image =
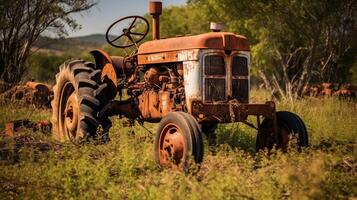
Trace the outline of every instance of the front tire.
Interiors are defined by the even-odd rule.
[[[190,157],[194,158],[195,162],[198,163],[202,162],[203,156],[203,148],[202,133],[198,124],[193,117],[185,113],[179,112],[171,112],[163,118],[160,122],[155,139],[154,146],[154,152],[155,160],[159,165],[164,166],[170,166],[175,165],[179,166],[184,169],[187,169],[188,159]]]

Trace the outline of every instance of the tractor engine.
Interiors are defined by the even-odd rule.
[[[138,100],[137,104],[140,111],[140,117],[147,121],[158,121],[164,116],[168,113],[172,111],[181,110],[184,108],[184,94],[182,70],[182,65],[176,64],[170,64],[166,65],[154,65],[146,66],[139,70],[139,81],[131,86],[128,90],[128,95],[132,95]]]

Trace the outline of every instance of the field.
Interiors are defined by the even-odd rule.
[[[68,143],[64,144],[54,141],[51,136],[29,130],[18,133],[14,138],[0,137],[0,199],[95,199],[238,199],[340,199],[357,198],[357,103],[348,100],[311,98],[292,102],[281,102],[277,104],[278,110],[287,110],[295,112],[303,118],[307,126],[311,146],[299,152],[291,149],[288,154],[277,151],[270,155],[265,152],[254,151],[256,131],[239,123],[220,125],[217,131],[217,146],[212,152],[205,143],[205,157],[200,169],[192,165],[189,174],[176,169],[162,169],[155,164],[153,157],[153,140],[157,124],[145,124],[150,133],[136,123],[134,127],[129,127],[126,119],[112,118],[113,126],[110,132],[111,140],[108,144],[97,145],[89,143],[79,147]],[[40,110],[32,108],[20,108],[15,103],[8,105],[0,105],[0,127],[4,127],[5,121],[26,118],[33,120],[50,119],[50,110]],[[253,100],[264,100],[261,91],[253,91]]]

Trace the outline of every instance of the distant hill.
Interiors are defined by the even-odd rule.
[[[104,34],[92,34],[92,35],[76,37],[66,38],[52,38],[48,37],[40,36],[35,43],[34,47],[39,47],[43,49],[53,50],[58,51],[66,51],[76,49],[82,49],[80,50],[99,48],[106,44],[107,44]]]
[[[93,44],[102,45],[107,44],[107,42],[104,34],[94,34],[90,35],[77,37],[67,38],[70,40],[80,41],[80,42]]]

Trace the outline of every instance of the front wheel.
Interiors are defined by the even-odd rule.
[[[273,120],[267,118],[263,120],[263,121],[259,128],[257,137],[256,142],[256,150],[258,151],[266,148],[270,151],[274,146],[286,152],[289,147],[296,148],[304,147],[308,146],[308,136],[306,127],[302,119],[297,115],[293,113],[286,111],[280,111],[276,113],[277,123],[278,128],[277,133],[273,133]]]
[[[180,112],[172,112],[165,116],[161,121],[155,138],[154,151],[155,160],[159,165],[163,166],[167,166],[176,165],[186,169],[188,162],[188,158],[191,157],[198,163],[202,162],[203,156],[203,146],[202,133],[198,123],[193,117],[186,113]]]

